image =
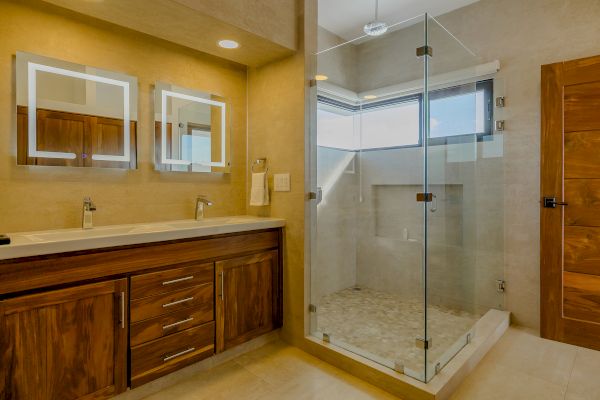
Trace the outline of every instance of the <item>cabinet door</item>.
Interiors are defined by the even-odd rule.
[[[107,398],[126,389],[127,337],[126,321],[127,279],[122,279],[20,297],[0,302],[0,399],[26,400]]]
[[[270,331],[278,326],[279,314],[279,260],[277,251],[270,251],[253,255],[222,261],[216,263],[217,285],[216,320],[217,324],[216,333],[217,353]]]

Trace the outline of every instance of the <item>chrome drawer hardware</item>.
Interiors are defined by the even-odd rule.
[[[187,298],[169,303],[165,304],[162,305],[163,308],[169,307],[175,305],[190,301],[194,300],[194,297],[190,297],[188,298]]]
[[[192,275],[190,276],[189,276],[173,280],[167,281],[162,282],[162,285],[168,285],[181,282],[192,279],[195,277]]]
[[[170,360],[186,354],[194,351],[196,347],[192,347],[188,349],[172,355],[164,357],[162,362],[166,362]]]
[[[171,324],[165,325],[162,327],[164,331],[165,330],[179,325],[192,321],[193,321],[194,318],[193,317],[189,317],[189,318]]]

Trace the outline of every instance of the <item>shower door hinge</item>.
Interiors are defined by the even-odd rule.
[[[310,314],[311,313],[316,313],[317,311],[317,306],[313,304],[310,304],[308,309],[309,309]]]
[[[419,202],[432,202],[433,198],[433,194],[431,193],[424,192],[420,192],[416,194],[416,201]]]
[[[330,334],[326,333],[324,333],[322,334],[323,338],[323,341],[327,343],[330,343],[331,341]]]
[[[420,349],[427,350],[431,348],[432,346],[432,339],[430,338],[426,339],[419,337],[417,337],[415,343],[416,347]]]
[[[500,293],[504,293],[506,288],[506,282],[503,280],[496,280],[497,288],[497,292]]]
[[[416,49],[416,53],[417,57],[421,57],[427,55],[431,57],[433,56],[433,48],[430,46],[423,46]]]

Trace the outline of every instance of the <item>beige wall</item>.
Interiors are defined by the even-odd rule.
[[[302,337],[304,326],[304,134],[304,57],[301,54],[249,71],[249,139],[248,144],[250,162],[258,158],[267,158],[272,187],[272,174],[289,172],[291,176],[291,192],[271,192],[271,206],[248,208],[249,213],[261,216],[281,217],[286,219],[285,237],[284,304],[284,337],[291,341]]]
[[[99,208],[94,217],[97,225],[144,222],[193,217],[195,195],[205,194],[216,204],[207,211],[208,216],[245,214],[246,143],[246,67],[105,23],[56,11],[53,7],[38,7],[3,0],[0,4],[0,132],[0,232],[76,227],[81,225],[82,198],[89,194]],[[139,80],[138,145],[138,171],[16,166],[14,53],[20,50],[137,76]],[[153,106],[152,86],[156,80],[217,94],[230,100],[232,107],[232,174],[214,175],[155,172],[153,168]]]

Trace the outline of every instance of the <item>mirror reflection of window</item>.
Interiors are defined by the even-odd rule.
[[[155,87],[155,169],[163,171],[198,172],[211,173],[217,172],[224,173],[229,172],[229,127],[227,121],[229,116],[228,107],[222,98],[215,95],[158,82]]]

